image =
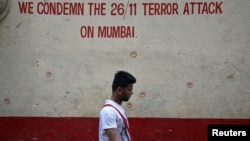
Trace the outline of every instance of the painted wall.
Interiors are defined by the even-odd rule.
[[[39,117],[0,117],[0,122],[1,126],[0,131],[0,140],[7,141],[73,141],[98,141],[98,118],[82,117]],[[243,127],[250,124],[249,120],[245,119],[193,119],[159,118],[130,118],[129,120],[130,122],[133,140],[136,141],[166,141],[164,140],[173,141],[218,141],[216,140],[208,140],[208,125],[235,125]],[[248,135],[248,139],[244,137],[240,141],[249,141],[249,135]],[[242,128],[244,129],[248,129],[248,133],[249,133],[249,128]],[[224,137],[216,138],[220,140]],[[234,137],[233,139],[240,139]],[[231,139],[233,138],[225,138],[227,139]]]
[[[110,98],[113,75],[118,70],[125,70],[131,72],[138,80],[134,87],[134,94],[128,103],[123,103],[129,117],[138,118],[184,119],[188,118],[195,119],[240,119],[249,121],[250,115],[250,89],[249,85],[250,79],[250,15],[250,0],[206,0],[202,1],[180,0],[151,0],[141,1],[129,0],[125,1],[119,0],[112,1],[86,0],[49,0],[45,1],[39,0],[35,1],[27,0],[0,0],[0,117],[56,117],[62,118],[69,117],[92,117],[97,120],[99,112],[105,100]],[[15,121],[11,118],[10,119],[14,125]],[[0,122],[4,122],[1,118]]]

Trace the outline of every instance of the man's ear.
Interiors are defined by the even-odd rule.
[[[121,88],[123,87],[118,87],[117,90],[119,94],[121,94],[123,89]]]

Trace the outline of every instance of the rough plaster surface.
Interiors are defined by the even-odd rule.
[[[12,1],[10,10],[7,16],[0,24],[0,116],[72,116],[97,117],[105,99],[109,98],[111,94],[111,85],[114,73],[118,70],[125,70],[131,72],[138,80],[134,87],[134,94],[130,100],[132,107],[128,108],[127,103],[123,103],[130,117],[165,117],[196,118],[250,118],[250,89],[249,85],[250,79],[250,8],[250,0],[237,1],[233,0],[225,0],[223,4],[223,14],[213,15],[198,15],[156,16],[146,17],[139,14],[133,17],[128,17],[123,21],[122,17],[102,16],[96,17],[40,15],[20,14],[17,1]],[[82,25],[131,25],[135,26],[137,38],[127,39],[82,39],[79,33]],[[136,50],[137,56],[133,59],[129,53]],[[179,1],[181,6],[184,2]],[[190,81],[193,85],[188,85]],[[140,95],[143,91],[145,95]]]

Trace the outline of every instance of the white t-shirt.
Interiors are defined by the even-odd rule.
[[[115,128],[117,128],[120,134],[121,140],[122,141],[129,141],[129,134],[127,129],[126,128],[122,118],[118,112],[112,107],[110,106],[106,106],[105,108],[104,106],[100,112],[99,125],[99,141],[109,141],[108,137],[106,134],[104,129]],[[105,104],[110,104],[117,108],[127,121],[128,124],[128,120],[123,107],[115,102],[111,100],[107,100],[106,99]]]

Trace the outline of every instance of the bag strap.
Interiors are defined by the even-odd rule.
[[[129,135],[130,140],[131,138],[130,130],[128,124],[125,118],[122,114],[117,108],[110,104],[106,104],[102,107],[105,107],[109,106],[114,108],[119,114],[122,118],[126,128],[128,129]]]

